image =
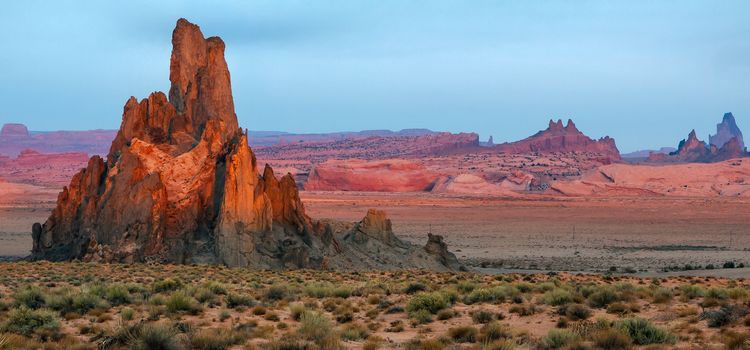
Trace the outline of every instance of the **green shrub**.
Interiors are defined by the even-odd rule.
[[[166,278],[167,279],[159,280],[154,282],[152,288],[154,292],[159,293],[173,291],[178,289],[182,287],[183,283],[178,279]]]
[[[100,297],[93,293],[87,292],[69,290],[65,290],[58,293],[49,295],[46,302],[48,307],[63,314],[74,312],[81,314],[84,314],[91,310],[98,308],[105,308],[107,305]]]
[[[354,323],[346,326],[342,330],[340,334],[342,339],[349,341],[359,341],[365,339],[369,336],[369,332],[367,328],[363,325],[358,323]]]
[[[36,286],[30,285],[22,288],[13,294],[15,301],[15,306],[25,306],[31,309],[37,309],[45,306],[45,295],[41,289]]]
[[[290,315],[294,320],[299,321],[304,313],[307,312],[307,308],[302,304],[301,303],[297,303],[289,305]]]
[[[481,302],[496,303],[503,302],[507,298],[517,294],[517,291],[511,286],[506,285],[504,286],[498,286],[490,288],[481,288],[475,289],[468,295],[466,297],[464,301],[466,304],[483,303]]]
[[[298,331],[305,339],[316,342],[320,342],[330,337],[333,333],[331,323],[327,317],[322,313],[310,311],[305,311],[300,318],[300,325]]]
[[[135,328],[135,331],[130,334],[127,341],[127,348],[131,350],[176,350],[185,349],[184,345],[179,342],[177,338],[178,332],[176,328],[169,326],[157,324],[145,324],[141,327]]]
[[[723,300],[729,299],[729,294],[727,290],[723,288],[709,288],[704,297],[716,299]]]
[[[114,284],[107,287],[104,296],[107,301],[111,304],[115,306],[129,304],[132,302],[132,298],[128,289],[125,285],[118,284]]]
[[[541,296],[541,302],[548,305],[556,306],[563,305],[569,303],[573,301],[573,297],[571,293],[564,289],[557,288],[546,292]]]
[[[128,307],[124,307],[126,308],[121,309],[120,313],[122,320],[127,321],[133,320],[135,313],[134,309]]]
[[[264,296],[266,300],[275,301],[282,300],[286,297],[288,293],[287,291],[287,287],[282,285],[274,285],[276,286],[271,286],[266,292]]]
[[[617,293],[611,289],[606,287],[603,287],[589,295],[587,299],[590,306],[597,308],[604,308],[611,303],[617,301],[618,299]]]
[[[404,289],[404,293],[409,294],[414,294],[418,292],[425,291],[427,290],[427,286],[425,284],[418,282],[413,282],[408,284],[406,288]]]
[[[202,311],[202,307],[196,300],[185,293],[180,291],[181,292],[176,292],[169,296],[165,303],[166,309],[169,313],[187,312],[194,315],[199,313]]]
[[[694,299],[699,297],[703,297],[705,294],[705,292],[703,288],[699,286],[695,285],[682,285],[681,287],[680,285],[680,290],[683,296],[687,299]]]
[[[512,339],[513,335],[512,331],[509,326],[503,325],[496,321],[493,321],[483,326],[480,330],[480,336],[479,341],[486,342],[503,339]]]
[[[475,328],[470,326],[461,326],[457,327],[448,329],[448,334],[450,338],[454,341],[458,343],[472,343],[476,342],[478,335],[479,331]]]
[[[230,293],[226,295],[226,299],[227,307],[231,308],[246,307],[255,306],[255,300],[251,296],[242,294],[234,293]]]
[[[60,324],[58,316],[54,311],[45,309],[31,309],[25,306],[18,308],[14,308],[8,313],[6,322],[1,327],[2,331],[24,335],[28,336],[38,332],[55,332],[60,328]]]
[[[652,344],[673,343],[676,341],[676,337],[664,329],[656,327],[647,320],[640,318],[630,318],[616,321],[615,324],[615,328],[621,330],[629,336],[635,344],[642,345]]]
[[[579,339],[578,335],[568,330],[562,329],[551,329],[547,334],[541,341],[541,345],[543,349],[558,349],[562,348],[570,343]]]
[[[672,300],[673,296],[673,292],[669,289],[665,288],[659,288],[654,291],[653,297],[655,303],[666,303]]]
[[[426,310],[433,314],[449,306],[449,302],[446,299],[444,295],[438,292],[433,292],[429,293],[423,292],[412,297],[409,301],[407,305],[406,310],[411,313],[421,310]]]
[[[483,324],[487,324],[488,323],[494,319],[494,315],[492,312],[484,310],[480,310],[476,311],[471,314],[472,320],[475,323]]]
[[[427,324],[433,322],[432,315],[428,310],[424,309],[421,309],[416,311],[412,312],[409,313],[409,317],[413,319],[417,324]]]

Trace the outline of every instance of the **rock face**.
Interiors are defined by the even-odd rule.
[[[586,152],[599,153],[613,161],[620,160],[620,155],[615,143],[615,140],[607,136],[603,137],[598,140],[593,140],[578,130],[573,121],[569,119],[567,125],[563,126],[562,119],[555,122],[550,119],[548,128],[539,132],[532,136],[522,140],[510,143],[505,143],[495,146],[496,151],[511,153],[524,153],[537,152],[541,153],[564,152]]]
[[[686,139],[681,140],[676,151],[665,154],[650,153],[648,161],[654,163],[683,162],[683,163],[696,162],[706,163],[722,161],[734,158],[744,157],[748,154],[740,144],[739,138],[733,137],[731,138],[720,147],[713,145],[709,145],[697,138],[695,130],[692,130]]]
[[[106,160],[98,156],[91,157],[84,169],[77,173],[59,195],[56,207],[44,225],[34,225],[32,259],[125,262],[213,263],[264,268],[321,268],[330,266],[351,269],[378,265],[382,259],[371,250],[339,244],[330,226],[307,217],[293,178],[288,175],[278,180],[270,167],[266,167],[262,175],[258,175],[255,155],[248,145],[248,134],[239,129],[233,105],[229,72],[224,57],[224,42],[217,37],[205,39],[198,26],[180,18],[173,33],[169,96],[157,91],[139,102],[132,96],[125,104],[121,127],[112,143]],[[426,254],[419,264],[406,262],[404,267],[448,269],[441,256]],[[388,237],[389,226],[370,225],[371,245],[391,247],[377,237]],[[412,251],[415,247],[407,245],[400,250]],[[376,230],[386,230],[382,236]]]
[[[441,175],[427,169],[421,164],[406,160],[395,159],[371,161],[353,159],[351,160],[330,160],[324,163],[316,165],[312,170],[304,186],[305,190],[326,190],[393,192],[418,192],[430,190]]]
[[[717,124],[717,130],[715,135],[709,135],[709,144],[718,148],[722,148],[727,143],[734,138],[738,144],[740,150],[744,150],[745,148],[743,136],[735,121],[733,114],[731,113],[725,113],[721,123]]]
[[[24,124],[14,123],[8,123],[4,124],[0,130],[0,139],[24,139],[29,137],[29,132],[27,128]]]

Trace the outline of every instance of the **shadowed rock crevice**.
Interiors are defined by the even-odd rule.
[[[132,96],[124,106],[122,124],[112,144],[106,161],[98,156],[92,157],[85,168],[75,175],[58,197],[57,205],[46,223],[32,226],[33,247],[31,259],[119,262],[212,263],[260,268],[336,268],[340,269],[389,268],[424,268],[440,270],[458,269],[446,256],[447,250],[425,249],[400,241],[393,233],[390,222],[383,212],[373,211],[357,226],[365,239],[348,239],[358,234],[335,234],[330,224],[314,220],[307,216],[294,179],[288,174],[278,179],[269,165],[265,167],[262,176],[258,174],[256,157],[248,145],[248,132],[239,129],[232,99],[230,76],[224,56],[225,44],[219,37],[204,38],[198,26],[180,18],[173,33],[169,97],[160,91],[139,102]]]

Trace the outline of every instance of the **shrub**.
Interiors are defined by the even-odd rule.
[[[592,336],[592,340],[597,349],[608,350],[614,350],[629,349],[631,346],[631,340],[628,335],[618,330],[612,329],[604,329],[595,332]]]
[[[629,335],[632,340],[635,344],[642,345],[652,344],[673,343],[676,341],[676,337],[665,330],[655,326],[645,319],[639,318],[630,318],[628,319],[618,320],[615,324],[615,328],[620,330]]]
[[[13,296],[15,300],[15,306],[24,306],[31,309],[37,309],[45,306],[45,295],[42,290],[38,287],[29,285],[22,288],[16,292]]]
[[[284,299],[287,295],[288,294],[286,286],[271,286],[266,292],[264,297],[268,300],[275,301]]]
[[[440,293],[435,292],[429,293],[423,292],[412,297],[409,301],[407,305],[406,310],[411,313],[421,310],[426,310],[433,314],[449,306],[449,304],[445,297]]]
[[[501,325],[498,321],[493,321],[483,326],[480,331],[480,341],[485,342],[492,341],[502,339],[511,339],[513,336],[512,332],[509,326],[505,325]]]
[[[130,304],[132,300],[132,298],[128,289],[126,286],[119,284],[115,284],[107,287],[104,296],[107,301],[111,304],[115,306],[119,305]]]
[[[603,308],[613,302],[619,300],[616,292],[609,288],[601,288],[589,295],[587,299],[590,306],[596,308]]]
[[[127,348],[133,350],[152,350],[156,349],[163,350],[179,350],[184,348],[177,339],[178,332],[176,328],[164,325],[154,324],[146,324],[141,327],[136,327],[134,332],[131,333],[127,342]]]
[[[484,324],[488,323],[494,319],[494,315],[492,312],[484,310],[480,310],[473,312],[471,316],[474,323]]]
[[[24,335],[28,336],[38,332],[56,332],[60,327],[60,323],[57,314],[53,311],[45,309],[31,309],[25,306],[12,309],[8,314],[7,320],[2,327],[2,331]]]
[[[563,305],[569,303],[573,301],[573,297],[569,291],[563,289],[557,288],[552,290],[551,290],[544,293],[541,298],[541,302],[548,305],[556,306]]]
[[[330,337],[333,333],[331,323],[323,314],[318,312],[306,311],[302,315],[300,319],[300,326],[298,330],[300,334],[308,340],[320,342]]]
[[[300,320],[302,315],[307,311],[306,307],[303,304],[299,303],[294,303],[296,304],[291,304],[289,307],[291,317],[296,321]]]
[[[578,335],[568,330],[560,329],[551,329],[543,339],[542,338],[541,344],[543,349],[559,349],[578,339],[579,337]]]
[[[703,288],[699,286],[695,285],[682,285],[681,287],[680,285],[680,290],[683,296],[687,299],[693,299],[704,296],[705,292]]]
[[[71,312],[75,312],[80,314],[84,314],[89,311],[96,308],[105,307],[106,303],[96,295],[92,293],[78,292],[67,290],[57,294],[53,294],[47,297],[47,305],[52,309],[64,314]]]
[[[730,305],[726,305],[717,310],[706,311],[701,314],[700,319],[707,320],[708,327],[719,328],[729,324],[743,317],[748,313],[748,309],[744,306]]]
[[[167,279],[159,280],[155,281],[152,286],[153,291],[157,293],[167,292],[176,290],[182,287],[183,283],[178,279],[166,278]]]
[[[724,337],[723,341],[726,350],[746,350],[750,349],[750,333],[740,333],[728,332]]]
[[[465,303],[470,304],[485,302],[496,303],[504,301],[505,299],[514,295],[517,293],[511,286],[498,286],[490,288],[482,288],[474,289],[470,294],[465,297]]]
[[[425,291],[427,290],[427,286],[425,284],[418,282],[413,282],[408,284],[406,288],[404,289],[404,293],[409,294],[414,294],[418,292]]]
[[[200,313],[202,310],[202,306],[193,298],[189,296],[183,292],[176,292],[170,295],[165,304],[167,311],[170,313],[186,312],[194,315]]]
[[[653,298],[655,303],[666,303],[671,301],[673,297],[673,294],[671,290],[667,288],[659,288],[654,291]]]
[[[418,324],[425,324],[430,323],[434,320],[432,320],[432,315],[428,310],[424,309],[421,309],[414,312],[412,312],[408,315]]]
[[[121,309],[120,313],[122,320],[127,321],[133,320],[135,312],[132,308],[126,307],[122,309]]]
[[[228,349],[233,345],[240,344],[245,340],[246,336],[238,332],[234,332],[228,329],[209,329],[198,330],[191,338],[192,349],[207,350],[224,350]]]
[[[477,329],[473,327],[469,326],[461,326],[460,327],[450,328],[448,332],[449,337],[454,341],[458,343],[472,343],[476,342],[478,333],[479,333]]]
[[[255,300],[248,295],[241,294],[235,293],[230,293],[226,295],[226,299],[227,307],[231,308],[246,307],[255,306]]]
[[[565,316],[574,321],[588,319],[591,315],[592,311],[586,306],[581,304],[577,304],[568,304],[560,307],[559,313]]]
[[[437,314],[437,319],[440,320],[446,320],[454,317],[455,316],[455,312],[451,309],[442,309],[444,310],[440,310]]]
[[[369,332],[367,328],[361,324],[357,323],[353,323],[346,326],[341,332],[341,338],[348,341],[358,341],[368,338]]]

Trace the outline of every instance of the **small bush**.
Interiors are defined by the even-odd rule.
[[[670,289],[664,288],[659,288],[654,291],[653,298],[655,303],[667,303],[671,301],[673,297],[673,293]]]
[[[202,350],[224,350],[229,349],[232,345],[241,344],[246,338],[243,334],[227,329],[209,329],[198,330],[191,338],[191,344],[193,349]]]
[[[476,342],[479,331],[475,328],[470,326],[459,326],[461,327],[449,328],[448,333],[449,337],[454,341],[458,343],[472,343]]]
[[[174,291],[182,287],[183,283],[179,280],[170,278],[167,278],[162,280],[158,280],[153,283],[152,288],[154,292],[159,293],[165,292]]]
[[[739,333],[729,332],[723,337],[723,341],[726,350],[750,350],[750,333]]]
[[[701,314],[700,319],[707,320],[708,327],[719,328],[734,322],[748,314],[748,310],[745,306],[729,305],[724,305],[718,310],[714,310],[706,311]]]
[[[135,312],[132,308],[126,307],[120,311],[120,313],[122,320],[127,321],[133,320]]]
[[[676,342],[676,337],[665,330],[655,326],[645,319],[639,318],[631,318],[629,319],[625,319],[615,322],[615,328],[620,330],[629,335],[634,343],[640,345],[671,343]]]
[[[202,310],[202,306],[193,298],[189,296],[183,292],[175,292],[167,299],[165,304],[166,310],[170,313],[186,312],[194,315],[200,313]]]
[[[409,313],[410,318],[412,318],[416,324],[427,324],[433,322],[432,315],[428,310],[424,309],[421,309],[414,312]]]
[[[31,309],[23,305],[22,307],[13,309],[9,312],[7,320],[1,327],[2,331],[24,335],[28,336],[38,332],[56,332],[60,327],[60,323],[57,314],[53,311],[45,309]]]
[[[472,313],[471,316],[474,323],[484,324],[488,323],[494,319],[494,315],[492,312],[484,310],[479,310]]]
[[[616,350],[629,349],[631,346],[631,340],[628,335],[618,330],[612,329],[604,329],[595,332],[592,336],[592,341],[597,348],[597,349],[608,350]]]
[[[617,293],[609,288],[601,288],[591,294],[587,299],[590,306],[596,308],[604,308],[611,303],[618,300]]]
[[[454,317],[455,315],[455,311],[451,309],[443,309],[438,312],[436,318],[439,320],[446,320]]]
[[[466,297],[464,301],[466,304],[483,303],[498,303],[503,301],[507,298],[515,295],[516,291],[514,291],[512,287],[508,286],[498,286],[490,288],[481,288],[475,289],[468,295]]]
[[[557,306],[563,305],[569,303],[573,301],[573,297],[571,293],[563,289],[557,288],[552,290],[551,290],[544,293],[541,298],[541,302],[548,305]]]
[[[128,289],[126,286],[119,284],[115,284],[107,287],[104,295],[106,300],[111,304],[115,306],[121,305],[130,304],[132,300],[132,298]]]
[[[542,338],[541,344],[543,349],[560,349],[572,342],[579,339],[578,335],[568,330],[560,329],[551,329],[543,339]]]
[[[243,294],[234,293],[230,293],[226,295],[226,301],[227,307],[231,308],[246,307],[250,307],[255,305],[255,300],[251,296]]]
[[[178,330],[173,327],[155,324],[146,324],[141,327],[137,327],[135,332],[131,333],[127,342],[127,348],[133,350],[152,350],[156,349],[161,350],[179,350],[184,348],[183,344],[177,341]]]
[[[305,311],[300,318],[300,326],[298,330],[299,333],[308,340],[319,342],[329,338],[333,333],[331,324],[328,318],[320,312]]]
[[[588,319],[591,316],[592,312],[587,306],[581,304],[577,304],[573,303],[575,304],[571,304],[565,305],[560,307],[559,313],[567,317],[571,320],[575,321]]]
[[[480,331],[480,340],[485,343],[491,341],[503,339],[510,339],[514,336],[509,326],[505,325],[501,325],[498,321],[493,321],[483,326]]]
[[[429,293],[425,293],[423,292],[412,297],[409,301],[407,305],[406,310],[411,313],[421,310],[426,310],[433,314],[449,306],[449,304],[445,297],[440,293],[435,292]]]
[[[42,290],[38,287],[34,286],[26,286],[15,292],[13,296],[15,300],[15,306],[24,306],[31,309],[37,309],[45,306],[45,295]]]
[[[361,324],[354,323],[348,325],[344,327],[340,334],[342,339],[349,341],[358,341],[368,338],[369,332],[367,328]]]
[[[409,283],[405,289],[404,288],[404,293],[409,294],[414,294],[418,292],[425,291],[427,290],[427,286],[425,284],[418,282],[412,282],[414,283]]]
[[[273,301],[283,300],[287,295],[288,294],[286,286],[271,286],[266,292],[264,297],[268,300]]]

